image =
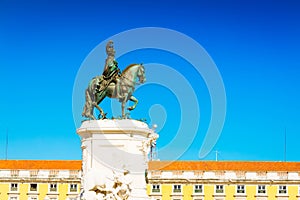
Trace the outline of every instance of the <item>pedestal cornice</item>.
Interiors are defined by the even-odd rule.
[[[104,119],[106,120],[94,120],[84,121],[81,126],[81,127],[77,129],[77,134],[81,136],[85,136],[87,134],[130,134],[141,135],[147,137],[148,137],[149,134],[153,134],[155,132],[151,129],[149,129],[148,125],[145,123],[140,121],[128,119],[117,120],[117,119],[112,120],[108,119]]]

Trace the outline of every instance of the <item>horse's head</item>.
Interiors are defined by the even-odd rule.
[[[137,75],[138,79],[139,77],[139,82],[142,83],[144,83],[146,80],[145,73],[145,69],[143,65],[141,63],[138,68]]]
[[[132,84],[136,84],[136,78],[140,80],[139,81],[140,83],[144,83],[146,80],[145,73],[145,69],[143,65],[141,64],[132,64],[128,66],[127,66],[125,70],[123,71],[121,76],[123,81],[123,83],[127,82],[127,84],[132,85]]]

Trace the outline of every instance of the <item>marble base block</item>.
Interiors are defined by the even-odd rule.
[[[83,122],[80,128],[77,129],[77,134],[81,137],[82,159],[82,199],[90,200],[97,199],[120,199],[139,200],[150,199],[146,193],[146,186],[145,175],[148,165],[148,154],[150,150],[151,143],[157,139],[158,135],[144,123],[136,120],[125,119],[123,120],[92,120]]]

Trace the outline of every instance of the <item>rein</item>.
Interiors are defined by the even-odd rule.
[[[135,84],[136,85],[140,85],[142,83],[140,83],[137,81],[138,82],[130,80],[129,78],[125,76],[121,76],[121,78],[123,78],[132,83],[133,83],[133,88]],[[131,86],[132,85],[126,84],[123,85]],[[122,85],[122,82],[121,83]]]
[[[126,84],[122,84],[122,83],[121,81],[121,85],[125,85],[134,87],[136,85],[140,85],[141,83],[137,81],[133,81],[130,79],[124,74],[125,75],[121,75],[120,79],[124,79],[123,78],[133,84],[133,85]],[[140,70],[139,68],[138,70]]]

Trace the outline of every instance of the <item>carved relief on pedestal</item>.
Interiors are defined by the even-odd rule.
[[[132,180],[128,170],[125,170],[123,174],[118,174],[114,172],[113,173],[113,177],[107,179],[106,183],[104,183],[100,185],[96,185],[89,191],[93,191],[96,193],[97,197],[98,200],[126,200],[129,198],[132,188],[131,186]]]

